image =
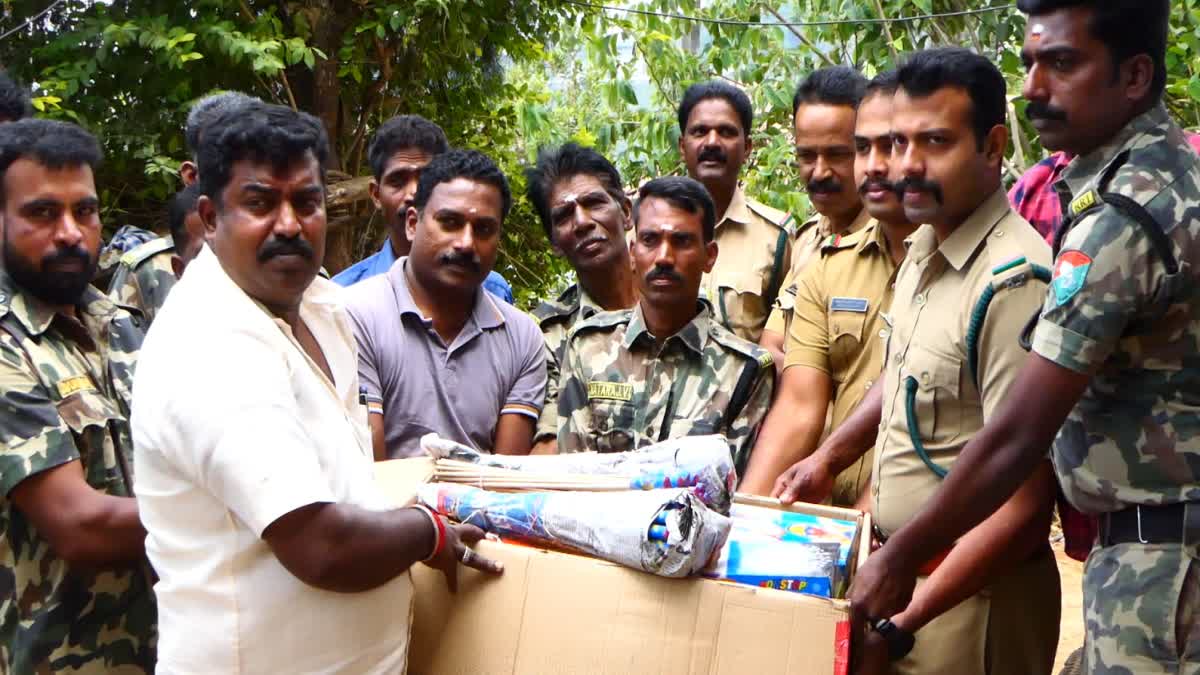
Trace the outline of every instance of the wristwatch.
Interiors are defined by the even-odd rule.
[[[882,619],[871,623],[871,628],[884,638],[888,646],[889,660],[894,662],[903,658],[909,654],[915,645],[915,635],[900,628],[888,619]]]

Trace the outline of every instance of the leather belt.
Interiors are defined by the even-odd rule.
[[[1103,514],[1099,518],[1099,546],[1105,547],[1123,544],[1200,544],[1200,503],[1183,502],[1169,505],[1136,505],[1119,511]]]

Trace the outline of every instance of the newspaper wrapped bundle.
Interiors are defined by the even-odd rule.
[[[460,483],[493,490],[577,490],[596,491],[688,488],[709,508],[728,515],[737,478],[728,442],[722,435],[686,437],[655,444],[639,450],[625,453],[580,453],[538,456],[511,456],[484,454],[464,445],[429,434],[421,439],[421,446],[438,461],[434,479],[441,482]]]
[[[427,483],[418,490],[418,498],[423,504],[457,521],[473,524],[488,532],[509,536],[579,552],[664,577],[685,577],[699,574],[717,554],[729,534],[730,519],[710,509],[689,489],[610,492],[539,492],[501,493],[450,483]]]

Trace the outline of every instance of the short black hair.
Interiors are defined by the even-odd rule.
[[[680,132],[686,131],[687,122],[694,107],[702,101],[712,99],[723,99],[736,111],[741,121],[743,134],[750,136],[753,120],[753,111],[750,99],[742,90],[726,82],[717,80],[694,84],[688,87],[684,94],[678,109],[678,121]]]
[[[187,216],[196,210],[198,200],[201,195],[199,184],[193,184],[177,192],[168,202],[167,214],[168,228],[177,252],[184,251],[190,237],[185,224]]]
[[[601,182],[606,192],[619,202],[626,201],[619,172],[609,160],[594,149],[570,142],[556,148],[540,148],[535,166],[526,170],[527,189],[526,194],[538,215],[549,240],[553,242],[553,225],[551,221],[550,200],[554,188],[560,181],[580,175],[591,175]]]
[[[432,157],[445,153],[449,148],[447,138],[443,130],[435,123],[419,115],[400,115],[389,120],[380,127],[374,136],[368,151],[368,161],[375,179],[380,179],[390,157],[400,149],[415,148],[424,151]]]
[[[798,85],[793,98],[793,117],[801,104],[816,104],[850,106],[856,109],[863,97],[867,84],[866,78],[855,69],[842,65],[823,67],[811,73]]]
[[[201,192],[221,205],[221,193],[231,179],[233,163],[247,159],[257,163],[269,163],[280,170],[311,152],[318,163],[322,182],[324,182],[328,151],[328,141],[326,132],[320,121],[312,115],[280,105],[253,102],[240,107],[227,110],[213,120],[203,137],[198,154]]]
[[[965,90],[972,102],[972,126],[976,136],[978,149],[982,150],[987,136],[993,127],[1004,124],[1006,119],[1006,82],[998,69],[989,59],[965,48],[953,47],[943,47],[916,52],[908,57],[898,70],[899,88],[914,98],[928,97],[944,87],[956,87]]]
[[[228,111],[238,109],[249,104],[262,102],[260,100],[240,92],[234,91],[227,91],[206,96],[195,103],[189,111],[185,125],[185,142],[193,158],[198,156],[200,142],[205,128],[211,123]]]
[[[866,85],[863,96],[863,100],[876,95],[882,95],[889,96],[894,95],[899,85],[898,70],[894,69],[890,69],[879,73],[869,81]]]
[[[1154,67],[1150,96],[1154,103],[1161,99],[1167,82],[1167,72],[1165,59],[1169,31],[1170,5],[1169,0],[1018,0],[1017,7],[1023,13],[1036,16],[1076,7],[1088,8],[1093,12],[1089,28],[1091,35],[1109,49],[1114,69],[1113,80],[1118,77],[1116,70],[1123,61],[1140,54],[1146,54],[1152,59]]]
[[[26,118],[32,115],[32,110],[29,89],[15,81],[6,71],[0,69],[0,120],[15,121]]]
[[[421,171],[413,206],[419,211],[423,210],[437,185],[461,178],[494,186],[500,191],[502,199],[502,219],[506,217],[512,206],[512,196],[508,182],[504,174],[490,158],[482,153],[474,150],[452,149],[434,157],[430,164]]]
[[[100,165],[103,155],[97,140],[92,134],[72,123],[36,118],[27,118],[0,125],[0,204],[4,203],[4,177],[9,167],[18,159],[27,157],[50,169],[87,165],[94,171]]]
[[[703,184],[689,177],[669,176],[654,179],[641,186],[638,193],[638,203],[634,208],[636,224],[641,204],[649,198],[659,198],[665,200],[675,207],[691,213],[702,215],[703,235],[705,243],[713,241],[715,234],[716,216],[714,203],[709,193]]]

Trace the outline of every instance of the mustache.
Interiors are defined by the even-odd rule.
[[[842,183],[834,178],[830,177],[817,180],[810,180],[806,185],[807,192],[810,194],[836,194],[841,192],[843,188]]]
[[[1047,103],[1039,101],[1029,101],[1025,111],[1025,115],[1028,120],[1042,119],[1048,121],[1055,121],[1064,123],[1068,121],[1065,111],[1051,106]]]
[[[944,203],[944,196],[942,188],[939,183],[919,178],[912,177],[905,178],[895,184],[895,192],[902,198],[904,193],[909,191],[930,193],[939,204]]]
[[[896,192],[896,185],[889,180],[877,178],[868,178],[863,181],[858,190],[861,196],[872,190],[883,190],[892,192]]]
[[[260,249],[257,256],[258,262],[265,262],[275,257],[283,255],[297,255],[309,260],[314,259],[315,253],[310,244],[306,241],[298,237],[287,239],[272,237]]]
[[[683,280],[681,276],[674,269],[659,267],[657,267],[647,274],[645,278],[648,283],[659,279],[668,280],[676,282],[682,282]]]
[[[91,264],[92,260],[92,256],[84,249],[77,245],[56,250],[56,252],[42,258],[42,263],[43,267],[60,263],[74,260],[82,263],[86,266]]]
[[[727,162],[727,156],[723,149],[716,147],[708,147],[701,150],[697,159],[698,162],[711,161]]]
[[[442,265],[456,265],[466,267],[477,272],[481,270],[481,264],[477,256],[472,254],[464,253],[447,252],[438,256],[438,262]]]

